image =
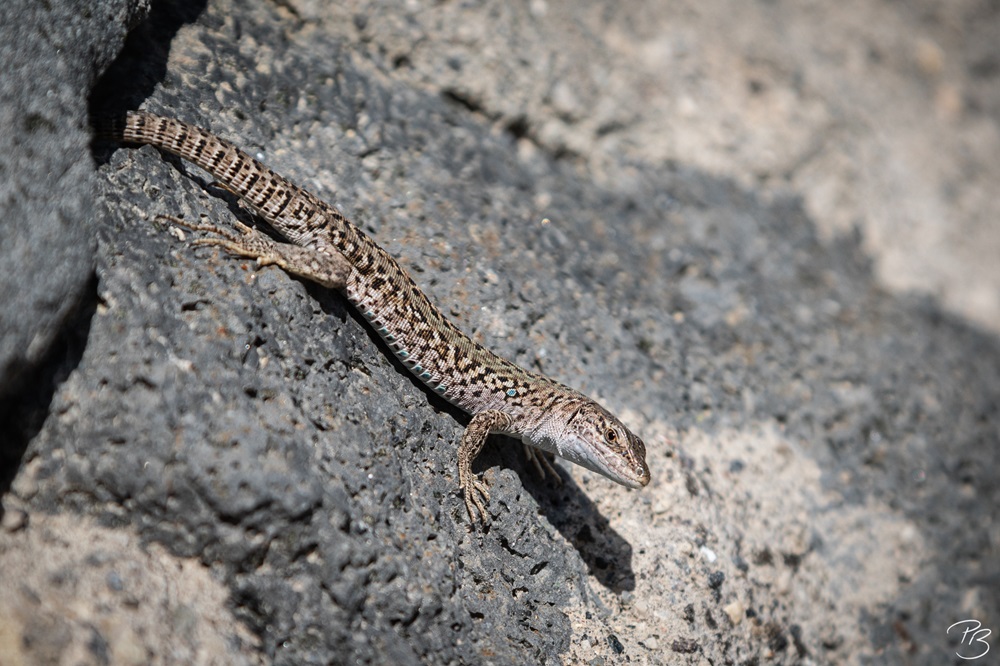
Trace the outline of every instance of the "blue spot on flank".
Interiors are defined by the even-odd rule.
[[[506,393],[509,397],[513,397],[517,396],[518,393],[516,389],[512,388],[511,388],[506,391]]]
[[[396,340],[395,336],[391,334],[386,334],[385,339],[389,342],[393,342]]]
[[[407,358],[409,354],[406,350],[399,350],[398,355],[402,358]]]
[[[437,387],[436,387],[435,391],[442,393],[446,392],[446,386],[442,384]]]
[[[431,373],[424,371],[420,376],[421,379],[430,379],[431,377]]]

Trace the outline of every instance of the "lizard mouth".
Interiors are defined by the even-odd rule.
[[[650,473],[644,461],[623,460],[618,454],[595,450],[584,442],[574,440],[561,447],[557,447],[557,455],[599,474],[619,484],[629,488],[638,489],[645,487],[650,482]]]
[[[628,468],[631,473],[623,474],[613,477],[608,477],[620,484],[633,489],[639,489],[645,487],[649,482],[651,478],[650,472],[645,463],[640,463],[639,465]]]

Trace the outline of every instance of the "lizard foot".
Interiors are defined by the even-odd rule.
[[[540,478],[545,479],[547,474],[552,476],[557,486],[561,486],[563,482],[561,477],[553,463],[553,458],[552,454],[546,452],[535,448],[527,444],[524,444],[525,455],[532,464],[536,472]]]
[[[332,254],[315,249],[287,243],[278,243],[263,233],[238,221],[234,222],[239,232],[203,223],[194,223],[172,216],[161,216],[156,219],[195,231],[207,232],[210,236],[193,240],[191,244],[219,246],[238,256],[253,259],[261,266],[275,265],[292,275],[296,275],[326,287],[340,289],[345,288],[352,266],[339,251]]]
[[[485,528],[489,523],[486,507],[490,500],[487,484],[472,474],[470,469],[469,475],[459,475],[464,477],[459,481],[464,495],[464,502],[470,518],[470,522],[474,527],[477,523]]]

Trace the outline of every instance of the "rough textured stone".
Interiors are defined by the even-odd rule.
[[[0,613],[0,653],[4,664],[121,664],[182,663],[253,664],[264,663],[257,639],[232,613],[228,603],[229,590],[197,561],[175,557],[156,544],[142,544],[132,531],[102,527],[73,515],[50,516],[27,513],[24,529],[0,533]]]
[[[26,0],[12,0],[0,6],[0,25],[4,26],[0,52],[4,73],[0,80],[0,209],[5,217],[0,227],[0,294],[4,294],[0,317],[0,421],[7,425],[8,445],[0,448],[0,484],[8,484],[26,440],[36,431],[56,382],[64,378],[78,355],[79,317],[85,320],[93,301],[94,238],[86,226],[94,211],[95,178],[89,157],[86,100],[98,75],[119,53],[128,25],[141,16],[146,0],[42,3]]]
[[[494,523],[486,534],[469,532],[456,484],[455,451],[466,418],[428,393],[385,350],[340,296],[210,248],[194,248],[154,218],[160,214],[250,221],[238,204],[194,168],[150,149],[95,149],[92,160],[53,135],[30,168],[64,173],[76,168],[91,183],[47,201],[96,241],[96,291],[84,269],[66,279],[68,293],[97,292],[81,316],[48,324],[77,342],[58,357],[64,372],[42,377],[51,400],[30,402],[46,419],[29,428],[10,416],[12,483],[3,497],[0,569],[15,581],[39,521],[18,516],[85,517],[124,535],[122,552],[138,538],[210,573],[228,592],[227,609],[254,637],[213,650],[195,633],[184,645],[204,663],[257,656],[274,663],[673,663],[682,655],[715,663],[821,663],[878,659],[919,664],[943,663],[955,651],[945,632],[955,615],[997,619],[996,484],[1000,348],[995,336],[946,313],[931,299],[894,295],[879,288],[860,237],[818,233],[800,200],[684,164],[652,159],[641,143],[653,119],[629,99],[652,83],[601,46],[632,36],[648,40],[650,4],[589,5],[575,18],[567,5],[327,5],[324,2],[157,4],[100,83],[91,85],[107,59],[88,55],[127,19],[86,22],[74,35],[80,94],[65,99],[78,131],[89,105],[95,113],[137,105],[201,124],[341,207],[413,272],[415,278],[466,329],[501,353],[601,397],[647,440],[655,482],[641,493],[565,467],[562,486],[536,479],[513,441],[488,445],[476,467],[490,482]],[[17,622],[2,623],[4,646],[31,639],[38,658],[78,657],[79,625],[47,608],[32,611],[22,598],[2,608]],[[37,598],[83,599],[93,576],[118,585],[101,566],[68,565],[68,579],[31,582]],[[137,643],[127,631],[102,631],[86,647],[92,659],[126,663],[141,647],[152,660],[161,636]],[[164,633],[195,625],[209,606],[168,598]],[[19,323],[15,301],[4,302],[10,335],[28,340],[36,323]],[[161,612],[158,604],[137,604],[136,614]],[[40,243],[1,225],[37,252]]]

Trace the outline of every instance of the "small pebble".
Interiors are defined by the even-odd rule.
[[[728,615],[731,622],[734,626],[739,625],[745,614],[745,608],[742,602],[737,600],[723,607],[724,612]]]
[[[18,509],[6,509],[3,513],[2,521],[0,524],[5,532],[13,533],[21,529],[27,525],[28,519],[27,513]]]
[[[116,570],[110,570],[106,575],[105,580],[109,589],[116,592],[121,592],[124,588],[124,582]]]

